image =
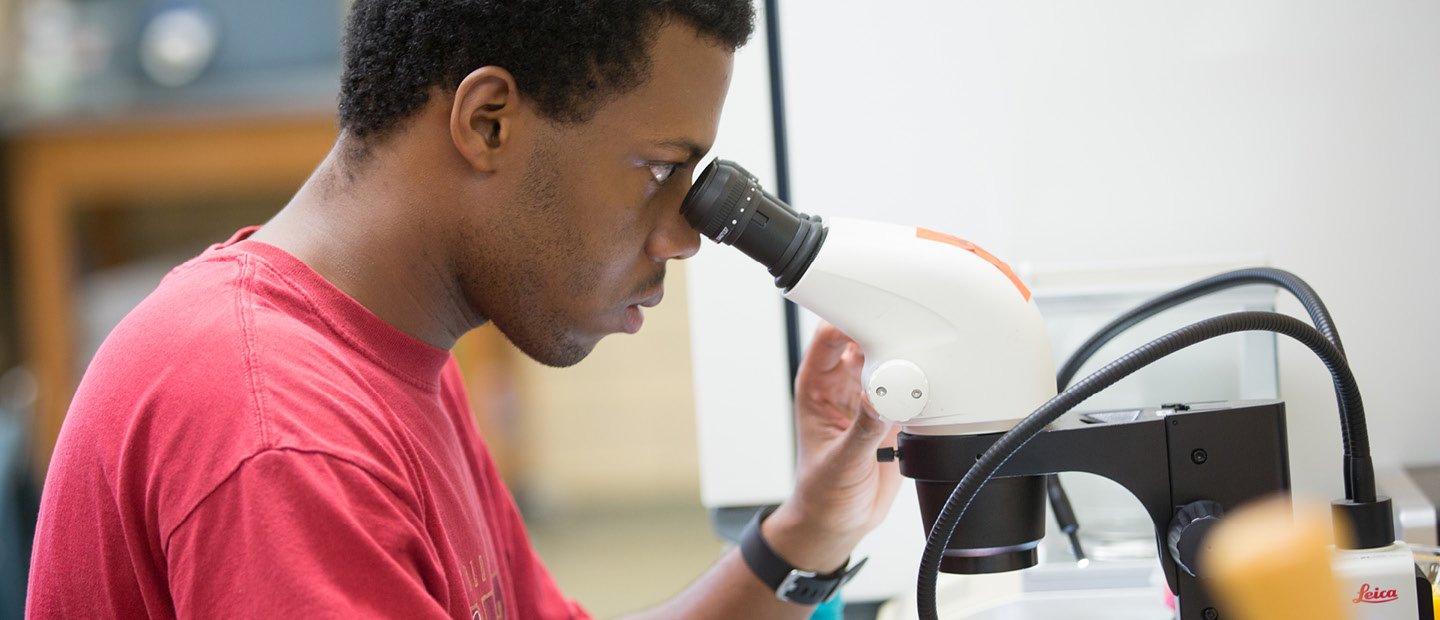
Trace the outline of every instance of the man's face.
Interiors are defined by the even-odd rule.
[[[606,334],[639,330],[642,308],[660,303],[666,260],[688,258],[698,249],[699,238],[678,212],[700,158],[712,145],[731,72],[733,54],[704,38],[680,19],[662,25],[650,50],[652,73],[646,84],[606,103],[590,121],[577,124],[542,124],[505,222],[470,232],[465,288],[471,303],[527,355],[550,366],[567,366],[581,361]]]

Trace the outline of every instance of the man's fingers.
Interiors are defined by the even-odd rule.
[[[842,357],[842,362],[857,371],[863,367],[865,362],[865,355],[858,343],[851,341],[848,345]]]
[[[822,323],[816,332],[802,364],[801,373],[810,372],[823,372],[835,368],[844,358],[848,346],[854,341],[837,328],[827,323]]]
[[[881,509],[876,511],[875,518],[871,525],[872,528],[880,523],[888,513],[900,488],[902,480],[898,462],[877,463],[880,470],[879,474],[878,489],[876,495],[876,503]],[[895,446],[895,437],[898,433],[899,427],[897,423],[888,435],[886,441],[882,442],[881,446]]]
[[[848,460],[852,458],[874,459],[876,449],[888,438],[893,436],[893,424],[881,418],[866,398],[862,398],[860,411],[842,439],[841,451],[848,453],[842,456]]]

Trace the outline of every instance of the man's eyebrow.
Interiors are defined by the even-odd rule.
[[[669,148],[677,148],[688,152],[692,161],[700,159],[705,154],[705,149],[692,141],[684,139],[670,139],[658,141],[654,144],[658,146]]]

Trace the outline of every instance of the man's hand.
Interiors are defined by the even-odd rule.
[[[897,430],[879,418],[862,391],[860,374],[864,361],[857,344],[837,329],[826,324],[819,329],[799,371],[796,384],[797,482],[793,495],[762,523],[763,534],[771,549],[796,568],[824,574],[840,569],[859,540],[885,517],[898,489],[900,477],[896,463],[877,463],[875,452],[881,445],[893,445]],[[645,620],[664,618],[798,620],[811,616],[812,607],[778,600],[772,585],[762,584],[735,549],[730,550],[706,575],[671,601],[630,619]]]
[[[857,343],[832,325],[821,325],[800,367],[796,383],[797,481],[793,495],[763,524],[767,543],[795,567],[826,573],[842,566],[855,544],[884,519],[899,487],[900,476],[897,464],[876,462],[876,448],[894,443],[898,429],[878,416],[863,390],[859,376],[865,360]]]

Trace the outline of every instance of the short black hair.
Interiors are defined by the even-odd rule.
[[[733,51],[746,42],[754,30],[754,11],[751,0],[355,0],[346,24],[339,107],[340,129],[364,142],[387,133],[426,104],[433,89],[453,90],[471,71],[484,66],[499,66],[511,72],[521,92],[534,101],[545,117],[562,122],[581,122],[591,117],[602,101],[641,85],[650,73],[649,46],[664,22],[673,18],[683,18],[705,36]]]

